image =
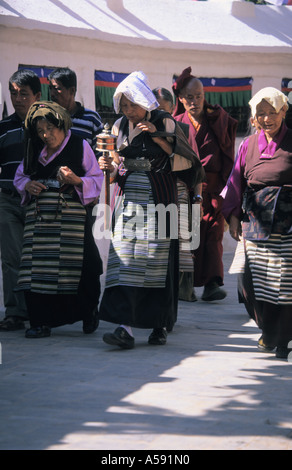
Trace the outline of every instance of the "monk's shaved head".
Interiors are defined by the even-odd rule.
[[[202,81],[194,77],[189,80],[183,89],[179,92],[179,100],[183,105],[185,109],[196,121],[201,122],[203,112],[204,102],[204,91]]]

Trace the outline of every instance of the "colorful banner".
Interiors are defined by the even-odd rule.
[[[203,84],[205,92],[224,92],[247,91],[251,91],[253,79],[250,77],[246,77],[244,78],[200,78]]]
[[[129,74],[113,72],[101,71],[95,71],[95,86],[113,87],[116,88],[120,82],[124,80]]]
[[[281,91],[286,94],[292,92],[292,79],[290,78],[283,78],[282,81],[281,87]]]
[[[213,105],[218,104],[225,108],[234,108],[247,107],[248,103],[251,98],[252,86],[253,80],[251,77],[231,78],[218,78],[198,77],[201,81],[203,83],[206,101]],[[173,76],[173,81],[178,77]]]
[[[99,71],[95,71],[95,98],[96,110],[100,111],[105,110],[111,111],[113,108],[113,96],[116,89],[119,83],[125,79],[129,75],[128,73],[124,73],[110,72],[98,70]]]
[[[33,66],[20,64],[18,68],[19,70],[22,69],[28,69],[34,71],[38,76],[40,80],[41,84],[41,100],[50,100],[49,83],[48,76],[54,69],[55,71],[55,67]]]
[[[49,85],[48,75],[54,70],[55,70],[56,67],[50,67],[52,68],[39,66],[38,67],[27,65],[21,65],[23,64],[19,65],[18,69],[27,69],[31,70],[37,74],[40,79],[41,83]]]

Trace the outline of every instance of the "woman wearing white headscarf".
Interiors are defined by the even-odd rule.
[[[177,204],[176,175],[171,170],[171,162],[176,138],[175,133],[176,123],[169,114],[156,109],[159,105],[147,83],[147,79],[142,72],[133,72],[117,87],[114,97],[114,108],[117,113],[122,113],[123,117],[117,120],[111,132],[117,135],[117,146],[121,163],[117,171],[105,157],[98,160],[102,169],[109,168],[112,174],[116,173],[115,209],[112,228],[113,234],[110,247],[106,279],[106,286],[100,308],[100,319],[121,325],[112,333],[106,333],[103,338],[106,343],[129,349],[133,348],[135,343],[132,327],[153,329],[148,341],[151,344],[166,344],[166,329],[171,329],[176,319],[178,295],[178,240],[171,237],[170,227],[166,227],[166,237],[159,237],[155,214],[151,216],[149,209],[159,204],[164,207]],[[192,171],[192,163],[186,166]],[[201,168],[198,158],[197,169]],[[161,135],[167,131],[168,137]]]
[[[288,98],[280,91],[271,87],[266,87],[258,92],[250,101],[251,112],[262,130],[246,139],[240,149],[239,154],[225,192],[223,207],[223,213],[229,224],[231,236],[237,241],[243,236],[246,258],[242,294],[247,311],[253,316],[262,332],[258,346],[261,351],[270,352],[276,351],[276,357],[287,358],[291,348],[289,344],[292,339],[292,213],[292,130],[286,127],[284,120],[288,106]]]

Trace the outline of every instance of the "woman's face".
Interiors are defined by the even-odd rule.
[[[36,130],[38,135],[41,139],[47,146],[48,149],[53,150],[57,149],[62,143],[65,137],[65,131],[55,126],[47,120],[43,119],[37,122],[36,126]]]
[[[173,106],[171,102],[162,98],[156,98],[159,104],[159,107],[157,109],[165,111],[171,114],[172,114],[173,110]]]
[[[146,110],[142,108],[138,105],[134,103],[129,100],[123,95],[121,98],[120,102],[120,106],[121,112],[125,115],[127,119],[135,125],[144,120],[146,116]]]
[[[273,106],[263,99],[262,102],[257,105],[256,110],[256,118],[260,127],[263,129],[267,137],[268,138],[272,139],[279,131],[286,113],[283,108],[277,113]]]

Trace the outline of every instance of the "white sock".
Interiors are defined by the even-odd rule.
[[[124,328],[128,333],[129,335],[133,337],[132,328],[130,326],[124,325],[120,325],[120,327]]]

